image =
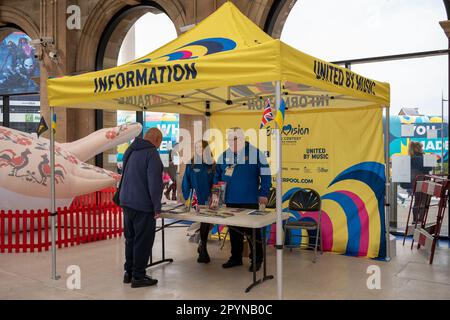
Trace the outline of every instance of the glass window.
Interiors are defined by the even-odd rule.
[[[10,127],[17,130],[29,133],[35,133],[37,129],[40,119],[40,95],[22,95],[20,96],[10,96]]]
[[[448,95],[448,56],[433,56],[424,58],[362,64],[354,64],[350,67],[353,71],[373,79],[390,83],[391,91],[391,113],[397,114],[403,108],[419,108],[420,114],[433,115],[441,115],[441,104],[442,93],[446,98]]]
[[[339,1],[329,0],[316,1],[312,0],[303,0],[296,3],[289,15],[282,31],[281,40],[304,52],[328,61],[346,60],[435,50],[448,48],[448,40],[439,23],[447,18],[443,0],[343,0]],[[427,157],[434,157],[438,164],[433,166],[433,173],[447,172],[448,150],[447,128],[448,124],[448,102],[442,99],[448,99],[448,75],[449,71],[448,56],[431,56],[422,58],[350,65],[352,70],[367,77],[390,83],[391,89],[390,144],[390,156],[408,156],[408,146],[411,141],[420,143]],[[392,209],[391,218],[392,226],[401,232],[405,230],[408,211],[411,201],[410,185],[406,183],[393,183],[394,196],[397,200]],[[446,212],[440,235],[448,235],[448,212]],[[436,206],[430,209],[430,221],[436,217]],[[432,198],[432,204],[437,203],[437,198]],[[408,134],[406,128],[412,129]]]
[[[123,42],[119,52],[118,65],[120,65],[148,54],[169,42],[177,38],[176,28],[171,20],[166,14],[162,13],[157,14],[151,13],[146,13],[135,22],[128,32]],[[159,32],[148,32],[152,30],[156,30]]]
[[[443,0],[337,0],[303,0],[296,3],[289,15],[282,31],[281,40],[302,51],[328,61],[335,61],[356,58],[390,55],[395,54],[443,49],[448,47],[448,41],[438,22],[447,19]]]
[[[352,70],[365,76],[390,83],[391,89],[390,144],[390,158],[400,156],[404,157],[408,155],[408,147],[411,141],[420,143],[426,156],[433,156],[438,160],[432,168],[433,173],[441,174],[440,159],[444,159],[444,172],[449,172],[446,163],[448,159],[448,104],[441,99],[448,97],[448,56],[435,56],[423,58],[352,65]],[[411,186],[406,183],[393,183],[393,190],[397,204],[392,206],[391,219],[394,230],[405,232],[408,213],[412,197]],[[440,235],[448,235],[448,214],[446,209]],[[437,206],[433,206],[429,210],[428,222],[436,221]],[[412,164],[416,162],[409,159],[404,159],[411,164],[411,183],[414,179],[415,169]],[[438,199],[433,197],[430,201],[432,205],[438,204]],[[410,116],[413,110],[417,110],[418,116]],[[412,127],[412,133],[406,133],[408,125]],[[393,167],[392,174],[396,174],[397,169]]]
[[[39,91],[39,87],[34,80],[39,79],[39,64],[34,55],[35,49],[29,44],[30,38],[22,32],[17,31],[11,33],[0,42],[0,95],[24,93],[34,93]]]
[[[173,23],[167,15],[163,13],[153,14],[155,13],[146,13],[135,22],[126,35],[119,52],[118,65],[123,64],[146,55],[159,48],[177,37],[176,29]],[[143,130],[144,134],[150,127],[156,127],[162,131],[163,135],[163,141],[159,150],[165,166],[168,166],[169,156],[169,152],[179,140],[179,115],[168,113],[144,112],[144,123]],[[117,114],[117,122],[119,125],[127,122],[136,122],[136,113],[128,111],[119,111]],[[118,146],[118,155],[117,160],[120,164],[124,153],[129,143]],[[158,30],[158,32],[149,32],[149,30]]]

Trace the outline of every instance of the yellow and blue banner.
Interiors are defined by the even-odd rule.
[[[56,133],[57,125],[57,120],[56,113],[54,113],[53,116],[52,120],[51,125],[53,132],[54,133]]]
[[[368,110],[354,110],[343,112],[315,113],[286,113],[282,132],[283,202],[284,211],[289,211],[288,204],[290,196],[300,188],[310,188],[316,190],[322,197],[322,230],[324,250],[348,255],[383,259],[386,255],[384,194],[385,196],[385,176],[382,109],[373,108]],[[211,117],[211,126],[225,133],[227,128],[240,126],[244,131],[258,127],[260,119],[258,115],[243,118],[236,115],[223,114]],[[275,168],[275,156],[271,149],[276,145],[270,143],[275,125],[274,121],[261,130],[256,144],[268,147],[260,147],[262,151],[268,151],[271,169]],[[318,212],[292,212],[297,218],[317,220]],[[217,157],[227,146],[217,144],[216,138],[212,146]],[[273,175],[273,187],[277,183]]]
[[[279,109],[276,114],[275,121],[280,129],[284,128],[283,127],[284,119],[285,115],[285,111],[286,105],[284,99],[281,99],[281,101]]]

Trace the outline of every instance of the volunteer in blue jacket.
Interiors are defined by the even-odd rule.
[[[227,140],[229,147],[219,158],[216,168],[214,183],[221,181],[226,182],[225,202],[228,207],[232,207],[258,209],[259,204],[267,204],[269,192],[271,185],[271,179],[270,170],[265,155],[254,146],[245,141],[244,132],[239,128],[233,128],[228,131]],[[243,234],[246,234],[251,245],[250,237],[252,233],[252,229],[248,228],[230,227],[231,257],[222,267],[229,268],[236,266],[242,265],[243,239]],[[256,263],[256,270],[260,269],[263,258],[261,235],[261,231],[259,228],[256,233],[256,261],[252,261],[249,271],[253,271],[253,263]],[[250,259],[253,259],[253,252],[250,252]]]
[[[197,141],[195,145],[195,155],[191,158],[191,163],[186,165],[186,168],[182,183],[182,190],[184,199],[188,199],[191,194],[191,190],[195,190],[199,204],[202,205],[207,204],[213,181],[215,168],[215,164],[207,141],[203,140],[201,141]],[[201,223],[200,230],[200,243],[198,249],[199,256],[197,260],[200,263],[208,263],[211,261],[207,251],[207,242],[211,224],[205,223]]]

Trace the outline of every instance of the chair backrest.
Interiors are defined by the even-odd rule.
[[[315,190],[309,189],[301,189],[292,194],[289,201],[289,210],[300,211],[321,211],[321,199],[319,194]]]
[[[276,188],[271,188],[269,192],[268,201],[266,208],[276,208]]]

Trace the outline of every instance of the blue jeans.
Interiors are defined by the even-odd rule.
[[[125,207],[123,208],[124,218],[125,252],[125,260],[124,268],[126,272],[132,274],[133,279],[143,279],[146,274],[146,269],[150,255],[151,254],[155,236],[156,222],[153,212],[144,212]]]

